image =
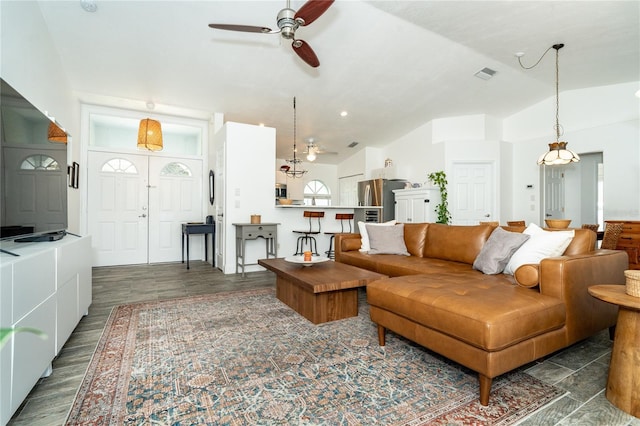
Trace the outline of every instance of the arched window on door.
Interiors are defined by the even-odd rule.
[[[53,158],[47,155],[43,154],[36,154],[28,157],[24,159],[20,167],[23,170],[60,170],[60,166],[58,162]]]
[[[133,174],[137,174],[138,172],[134,164],[128,160],[123,158],[114,158],[104,163],[101,169],[102,172],[123,173]]]

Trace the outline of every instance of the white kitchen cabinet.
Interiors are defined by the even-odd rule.
[[[2,248],[18,255],[0,254],[0,328],[31,327],[46,333],[46,340],[32,333],[23,332],[15,334],[0,351],[0,425],[5,425],[41,376],[50,375],[52,362],[82,317],[87,314],[91,299],[91,237],[78,237],[69,234],[61,240],[53,242],[19,243],[3,242]]]
[[[440,194],[438,188],[414,188],[412,189],[401,189],[393,191],[395,196],[395,218],[397,222],[404,223],[421,223],[426,222],[433,223],[437,221],[436,207],[440,202]]]

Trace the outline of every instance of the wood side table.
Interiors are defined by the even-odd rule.
[[[246,241],[261,238],[265,239],[266,251],[266,258],[272,257],[277,258],[277,227],[280,223],[259,223],[255,224],[249,223],[233,223],[236,230],[236,275],[240,266],[242,275],[245,278],[245,266],[256,265],[259,263],[246,263],[245,255],[246,251]]]
[[[589,287],[588,291],[593,296],[606,302],[618,305],[619,309],[615,335],[607,382],[606,397],[611,403],[623,411],[640,418],[640,297],[636,297],[626,294],[625,285],[598,285]]]

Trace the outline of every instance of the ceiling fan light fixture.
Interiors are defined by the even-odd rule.
[[[307,160],[311,162],[312,162],[316,159],[316,155],[315,151],[311,150],[309,150],[309,152],[306,157]]]

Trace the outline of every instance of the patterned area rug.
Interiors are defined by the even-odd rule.
[[[389,332],[386,347],[378,346],[376,326],[370,321],[366,302],[361,299],[359,317],[318,325],[314,325],[277,300],[272,289],[201,296],[118,306],[112,312],[69,414],[67,425],[275,425],[343,425],[512,424],[562,395],[562,391],[521,372],[508,373],[494,380],[489,407],[482,407],[478,401],[478,383],[476,374]]]

